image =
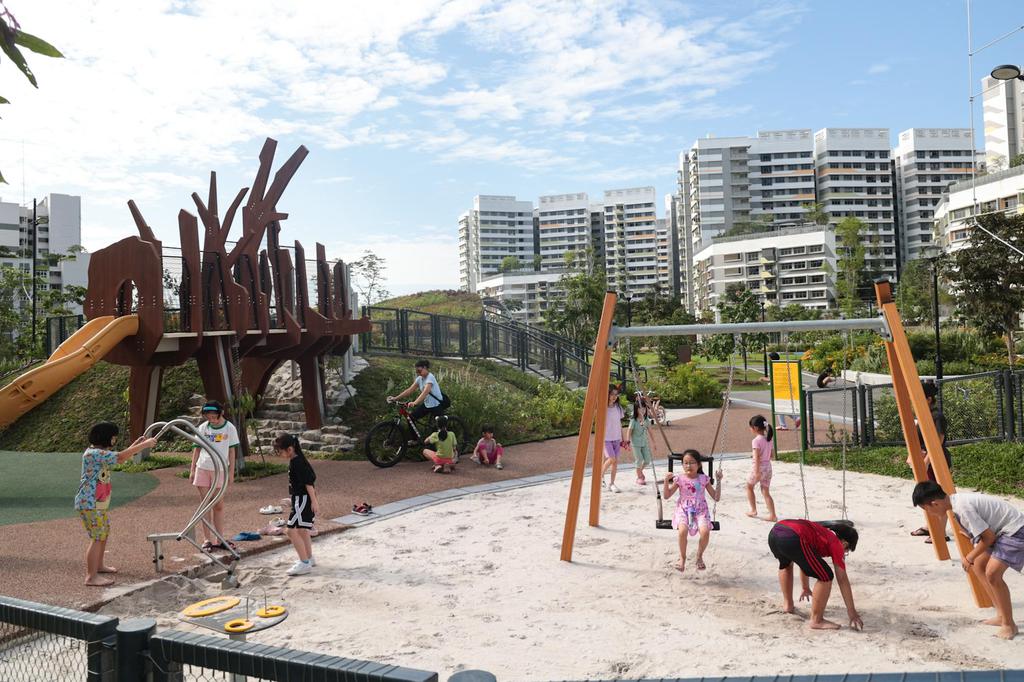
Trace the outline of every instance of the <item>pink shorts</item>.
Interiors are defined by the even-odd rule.
[[[759,485],[766,488],[770,486],[773,472],[771,466],[761,466],[759,472],[760,476],[760,480],[753,471],[748,477],[747,482],[750,486]]]
[[[214,487],[215,477],[215,470],[209,469],[197,468],[192,483],[195,487],[206,488]],[[223,483],[223,476],[219,476],[216,480],[218,487]]]
[[[605,456],[610,459],[616,460],[619,458],[621,450],[621,441],[617,440],[606,440],[604,443]]]

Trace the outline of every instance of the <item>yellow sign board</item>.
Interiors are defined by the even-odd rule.
[[[776,410],[782,412],[779,408],[786,406],[780,405],[780,401],[791,401],[795,405],[799,406],[801,381],[800,366],[799,362],[783,361],[775,361],[771,362],[773,396],[776,406]]]

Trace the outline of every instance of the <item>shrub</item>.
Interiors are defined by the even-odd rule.
[[[664,405],[674,407],[717,407],[721,405],[722,386],[712,377],[692,364],[682,364],[666,371],[652,381],[650,388],[660,396]]]
[[[995,378],[981,379],[944,383],[942,389],[942,411],[947,421],[947,439],[954,440],[995,436],[1001,432],[1000,416]],[[876,391],[874,403],[875,437],[880,442],[904,442],[894,395],[890,391],[880,394]]]

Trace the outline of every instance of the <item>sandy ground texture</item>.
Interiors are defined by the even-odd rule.
[[[806,629],[807,605],[796,615],[781,614],[776,564],[767,547],[768,522],[745,517],[744,483],[748,463],[727,461],[724,496],[717,513],[723,529],[713,535],[703,572],[693,570],[693,545],[685,574],[671,568],[678,556],[674,532],[654,530],[654,492],[631,483],[602,500],[602,528],[586,527],[586,490],[573,564],[558,561],[569,482],[470,496],[326,537],[313,544],[318,564],[312,575],[288,579],[283,573],[295,558],[291,551],[275,551],[248,560],[243,573],[247,588],[262,588],[291,609],[290,617],[277,628],[250,637],[254,641],[440,671],[442,679],[463,668],[489,669],[502,680],[603,679],[653,677],[909,671],[1024,667],[1024,645],[997,639],[978,619],[989,614],[974,607],[965,577],[957,564],[936,561],[932,548],[907,533],[920,524],[922,514],[909,507],[911,483],[872,475],[848,474],[846,499],[861,534],[860,546],[847,562],[857,606],[865,624],[865,631],[812,632]],[[194,600],[219,593],[213,584],[175,577],[105,606],[103,612],[123,617],[151,615],[164,626],[189,628],[176,620],[177,610]],[[840,473],[821,469],[806,470],[812,519],[839,517]],[[803,516],[797,466],[777,463],[773,491],[782,516]],[[834,589],[826,617],[847,624],[841,595]],[[1008,576],[1019,613],[1024,582],[1013,573]]]

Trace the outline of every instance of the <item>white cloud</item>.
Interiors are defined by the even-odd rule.
[[[890,64],[882,63],[877,63],[871,65],[866,72],[870,75],[876,75],[888,72],[891,68]]]
[[[453,229],[443,230],[429,226],[420,226],[410,232],[417,238],[396,240],[370,228],[353,230],[352,235],[343,241],[328,245],[328,256],[349,262],[360,258],[367,249],[386,259],[385,267],[387,287],[392,295],[401,295],[429,289],[457,289],[459,285],[459,275],[457,238]]]

